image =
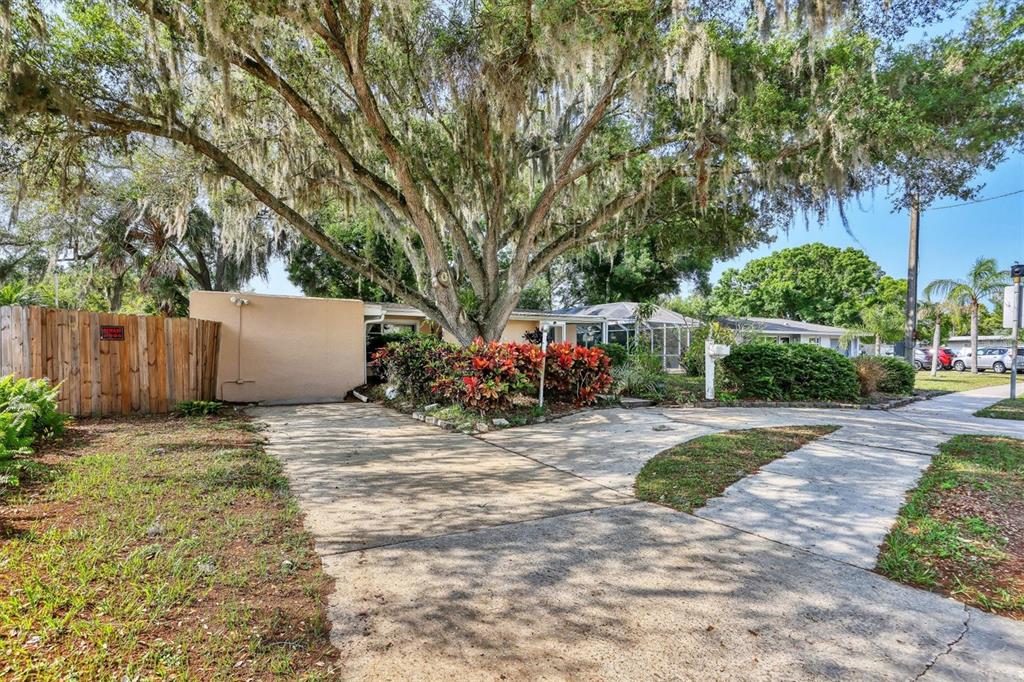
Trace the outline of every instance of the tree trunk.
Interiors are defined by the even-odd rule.
[[[882,342],[881,335],[876,333],[875,335],[874,348],[874,353],[875,357],[881,357],[881,348]]]
[[[941,317],[937,315],[934,321],[934,326],[932,350],[932,357],[931,376],[936,377],[937,375],[939,359],[939,349],[941,338]]]
[[[915,195],[911,198],[908,266],[908,289],[905,310],[904,337],[904,352],[906,361],[913,363],[917,318],[917,299],[919,248],[920,207],[918,199]]]
[[[978,353],[978,335],[979,313],[979,307],[975,302],[971,309],[971,334],[972,362],[971,371],[974,375],[978,373],[977,357]]]

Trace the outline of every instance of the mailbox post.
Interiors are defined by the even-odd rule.
[[[715,400],[715,360],[728,356],[731,349],[729,345],[723,344],[714,344],[709,336],[705,342],[705,394],[707,400]]]

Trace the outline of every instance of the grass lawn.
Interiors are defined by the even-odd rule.
[[[1005,399],[989,407],[981,409],[975,413],[975,416],[982,417],[1017,420],[1024,420],[1024,398],[1016,399]]]
[[[719,495],[730,485],[756,471],[762,466],[818,438],[836,430],[839,426],[792,426],[731,431],[697,438],[660,453],[646,463],[638,475],[635,484],[636,495],[639,499],[665,505],[681,511],[690,511],[701,506],[709,499]]]
[[[27,484],[0,504],[0,673],[3,680],[128,679],[324,679],[333,677],[334,653],[329,643],[325,604],[329,586],[277,461],[263,451],[261,438],[250,422],[240,417],[202,418],[148,417],[81,421],[59,442],[43,447],[35,458],[53,471],[49,481]]]
[[[1000,374],[989,371],[977,374],[973,374],[968,371],[963,372],[951,371],[939,371],[936,377],[931,377],[930,371],[922,371],[916,373],[915,384],[915,389],[920,390],[933,391],[956,392],[991,386],[1004,385],[1009,384],[1009,374]]]
[[[1000,437],[960,435],[943,445],[916,489],[911,493],[884,545],[876,567],[880,572],[896,580],[944,593],[970,605],[1024,620],[1024,441]]]

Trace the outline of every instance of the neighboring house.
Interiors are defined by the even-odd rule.
[[[697,320],[686,317],[660,306],[655,306],[652,316],[638,322],[637,317],[638,302],[617,302],[565,309],[558,312],[590,318],[594,321],[590,325],[577,324],[576,344],[590,346],[596,343],[616,343],[626,347],[635,342],[639,334],[651,353],[661,356],[663,367],[669,370],[681,368],[681,359],[690,345],[690,333],[702,324]]]
[[[1008,332],[1004,334],[992,335],[978,335],[978,344],[979,348],[991,346],[1008,346],[1012,345],[1012,335]],[[950,336],[946,345],[955,352],[960,352],[971,348],[971,339],[970,335]]]
[[[723,327],[733,330],[737,338],[737,342],[749,341],[759,337],[781,343],[807,343],[831,348],[852,357],[860,354],[860,342],[855,337],[846,348],[841,340],[847,333],[848,329],[779,318],[747,317],[723,317],[718,320]]]

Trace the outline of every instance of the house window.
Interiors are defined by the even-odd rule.
[[[822,345],[821,342],[821,337],[809,337],[808,342],[809,344],[816,345]]]

